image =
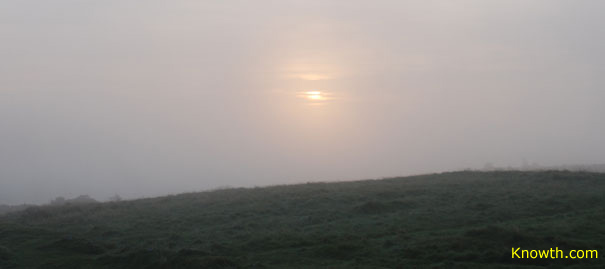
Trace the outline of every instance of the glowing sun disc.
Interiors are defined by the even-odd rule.
[[[307,91],[309,92],[305,92],[305,96],[307,99],[314,100],[322,100],[323,98],[322,93],[319,91]]]

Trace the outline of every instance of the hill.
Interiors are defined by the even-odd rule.
[[[605,235],[605,174],[582,172],[544,171],[538,172],[496,171],[492,172],[457,172],[388,179],[332,183],[315,183],[246,189],[239,188],[128,201],[34,207],[0,217],[0,268],[326,268],[468,268],[552,267],[604,268],[604,259],[511,259],[511,248],[526,249],[603,250]]]

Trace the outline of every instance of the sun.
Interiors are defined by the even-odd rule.
[[[298,92],[296,96],[299,98],[307,100],[308,105],[309,104],[316,105],[324,104],[330,101],[334,100],[334,98],[332,94],[328,92],[318,90],[314,89],[314,90]]]
[[[305,93],[305,97],[310,100],[323,100],[324,98],[321,91],[308,91],[306,92]]]

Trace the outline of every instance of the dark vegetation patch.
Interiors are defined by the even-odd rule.
[[[319,183],[246,189],[239,188],[118,202],[36,206],[0,217],[0,268],[501,268],[520,267],[535,268],[548,267],[605,268],[604,259],[565,260],[541,259],[511,260],[511,248],[536,249],[604,249],[605,236],[605,175],[580,172],[510,172],[458,172],[390,179],[332,183]]]
[[[47,251],[63,251],[75,253],[80,254],[88,254],[92,255],[101,254],[105,251],[102,247],[95,244],[88,240],[79,238],[66,237],[55,241],[41,247],[39,249]]]
[[[4,246],[0,245],[0,261],[5,262],[10,260],[13,258],[14,254],[9,248]]]
[[[185,269],[190,268],[238,268],[242,267],[231,257],[221,256],[214,256],[204,251],[188,249],[176,252],[148,249],[144,250],[129,251],[125,253],[101,256],[97,260],[100,264],[108,268],[181,268]]]
[[[403,201],[396,200],[396,201],[381,202],[377,201],[372,201],[364,202],[354,207],[353,210],[354,213],[369,214],[383,214],[398,211],[402,211],[412,207],[412,203]]]

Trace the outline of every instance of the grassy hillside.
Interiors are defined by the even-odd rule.
[[[538,249],[594,249],[605,252],[605,173],[551,172],[458,172],[390,179],[337,183],[320,183],[248,189],[232,189],[137,200],[83,205],[36,207],[0,218],[0,268],[319,268],[392,268],[437,267],[458,268],[568,266],[604,268],[604,259],[511,259],[511,248]]]

